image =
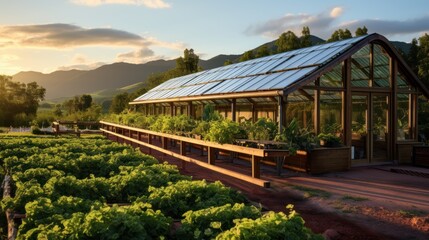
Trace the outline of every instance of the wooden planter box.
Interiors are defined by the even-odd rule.
[[[350,167],[351,156],[350,147],[336,147],[334,148],[317,148],[308,153],[305,151],[298,151],[296,155],[287,157],[285,161],[285,167],[293,170],[305,172],[313,174],[318,174],[323,173],[343,171],[348,170]]]
[[[414,165],[419,166],[425,167],[429,167],[429,146],[414,146],[413,149],[413,161]]]

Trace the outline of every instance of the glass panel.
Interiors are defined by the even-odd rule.
[[[343,87],[342,68],[343,64],[339,64],[336,66],[330,71],[326,73],[320,77],[320,86],[327,87]]]
[[[397,76],[397,81],[396,79],[398,90],[409,90],[413,91],[416,89],[410,84],[409,83],[406,78],[401,71],[398,71]]]
[[[368,125],[367,121],[368,111],[368,98],[366,95],[360,96],[362,95],[353,95],[352,98],[352,150],[354,149],[352,156],[352,160],[356,161],[360,159],[367,159],[367,133]]]
[[[397,140],[401,140],[412,139],[411,128],[410,120],[411,112],[411,94],[398,94],[397,97]]]
[[[309,68],[304,68],[299,70],[295,70],[286,72],[283,73],[286,74],[289,72],[295,72],[295,73],[286,78],[281,78],[281,81],[277,81],[275,85],[271,86],[270,85],[270,89],[280,89],[285,88],[289,86],[293,83],[294,83],[317,68],[318,67],[307,67]]]
[[[380,45],[374,44],[373,50],[374,52],[374,64],[373,71],[374,71],[373,75],[374,79],[373,83],[373,87],[390,87],[390,57],[386,51]]]
[[[370,78],[371,80],[370,71],[370,45],[367,45],[354,54],[351,59],[352,63],[351,74],[351,85],[355,87],[369,87],[370,85]]]
[[[314,90],[298,90],[288,95],[287,101],[286,118],[287,125],[295,118],[298,122],[298,123],[301,128],[307,128],[307,131],[314,132]]]
[[[372,135],[373,145],[372,158],[372,162],[383,162],[387,160],[388,126],[388,96],[384,95],[374,95],[372,98],[372,104],[373,108],[372,115],[373,113],[372,120]]]
[[[342,92],[336,91],[337,92],[331,91],[320,91],[320,129],[322,133],[329,133],[333,134],[342,138],[343,136],[343,129],[342,120],[343,116],[342,109]]]

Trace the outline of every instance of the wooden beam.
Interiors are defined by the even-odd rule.
[[[287,155],[290,153],[286,150],[268,149],[261,149],[246,147],[230,144],[221,144],[214,142],[207,141],[175,135],[171,134],[163,133],[142,129],[120,125],[103,121],[100,121],[100,123],[113,126],[117,128],[130,129],[134,131],[140,132],[155,136],[164,137],[169,139],[173,139],[179,141],[184,141],[190,144],[200,145],[207,147],[213,147],[219,150],[223,150],[244,153],[261,157],[279,156],[279,154]]]

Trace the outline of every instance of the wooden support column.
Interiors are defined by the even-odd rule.
[[[256,107],[256,103],[252,103],[252,121],[254,124],[257,120],[257,114]]]
[[[152,145],[152,138],[151,134],[148,134],[148,144]],[[148,153],[151,154],[152,152],[152,148],[149,147]]]
[[[169,140],[165,137],[161,137],[162,148],[165,149],[167,149],[167,144],[168,144],[167,140]]]
[[[216,155],[216,149],[215,149],[212,147],[208,147],[208,164],[213,165],[215,165]]]
[[[390,152],[388,155],[394,162],[398,162],[398,157],[395,150],[396,150],[397,138],[397,80],[396,78],[398,69],[397,62],[397,61],[392,58],[391,59],[391,69],[390,69],[392,81],[391,82],[391,86],[392,92],[390,104],[390,117],[391,115],[390,124],[390,133],[391,137]]]
[[[191,100],[190,102],[189,100],[187,108],[187,116],[193,119],[195,118],[194,113],[194,107]]]
[[[180,145],[180,155],[185,156],[186,156],[186,142],[182,141],[179,141]],[[182,159],[181,163],[182,169],[185,169],[186,167],[186,161],[183,161]]]
[[[319,134],[321,132],[320,125],[320,90],[318,87],[318,89],[314,91],[314,123],[313,121],[314,126],[314,130],[316,134]],[[318,83],[318,80],[317,81]]]
[[[344,142],[346,146],[351,146],[352,142],[352,128],[351,124],[352,114],[352,105],[351,78],[351,59],[349,56],[344,62],[343,75],[342,73],[345,90],[343,94],[342,110],[343,118],[342,117],[344,132]]]
[[[282,132],[284,126],[285,127],[286,125],[286,115],[285,102],[283,98],[283,96],[278,96],[278,116],[277,118],[278,122],[278,126],[279,132]]]
[[[236,115],[236,99],[232,99],[231,104],[231,120],[235,122],[236,120],[237,122]]]
[[[255,156],[256,155],[252,155],[251,163],[252,165],[252,177],[255,178],[260,178],[260,161],[259,157]]]
[[[175,114],[175,107],[173,103],[170,103],[170,116],[174,116]]]

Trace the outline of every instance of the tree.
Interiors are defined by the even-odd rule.
[[[411,45],[408,54],[405,55],[405,58],[408,64],[412,70],[416,75],[418,75],[419,69],[419,65],[421,54],[419,54],[420,49],[418,44],[418,40],[414,38],[413,38],[411,42]]]
[[[248,50],[250,51],[246,51],[240,58],[239,61],[241,62],[249,60],[256,58],[255,57],[253,53],[253,50]]]
[[[15,123],[23,124],[27,124],[35,118],[39,104],[44,98],[46,91],[43,87],[39,86],[36,82],[31,82],[27,84],[22,83],[18,82],[14,82],[10,76],[0,75],[0,125],[5,126],[9,126]]]
[[[228,58],[224,63],[223,65],[226,66],[234,63],[230,60]]]
[[[122,93],[115,95],[110,106],[109,112],[117,114],[122,112],[123,111],[128,108],[129,99],[129,95],[127,92],[123,92],[125,93]]]
[[[63,116],[61,108],[61,104],[57,104],[56,103],[55,108],[53,112],[56,117],[61,117]]]
[[[289,51],[300,48],[300,41],[298,37],[291,31],[289,31],[285,33],[282,33],[278,39],[276,40],[275,44],[277,47],[277,52],[279,53]]]
[[[347,29],[343,30],[344,29],[339,29],[335,31],[327,41],[328,42],[332,42],[352,38],[352,36],[351,32]]]
[[[184,52],[184,57],[179,57],[176,61],[176,69],[180,71],[181,74],[186,75],[188,74],[197,72],[199,68],[198,63],[199,65],[199,56],[195,54],[193,49],[185,49]]]
[[[423,36],[419,38],[419,44],[420,42],[418,58],[419,62],[418,67],[418,75],[422,81],[426,84],[427,87],[429,87],[429,36],[426,32]]]
[[[269,56],[270,54],[270,52],[267,46],[268,45],[264,45],[260,47],[256,50],[256,58],[264,57],[265,56]]]
[[[360,27],[356,29],[355,34],[356,37],[361,36],[367,35],[368,34],[368,30],[365,25],[364,27],[363,25],[363,28]]]
[[[82,107],[78,110],[84,111],[91,107],[92,103],[92,99],[91,95],[89,95],[83,94],[80,98],[80,107]]]
[[[307,47],[308,47],[312,46],[310,30],[308,26],[304,26],[302,30],[302,34],[300,38],[300,45],[302,48]]]

